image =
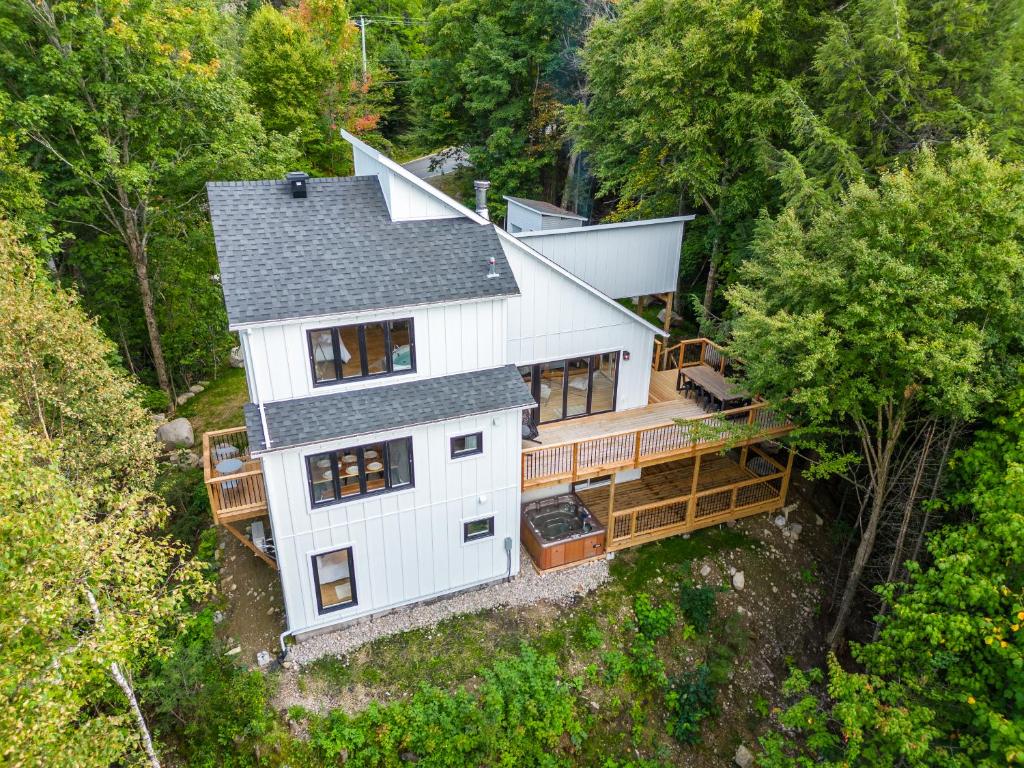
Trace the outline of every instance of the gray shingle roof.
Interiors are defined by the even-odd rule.
[[[390,384],[377,387],[267,403],[264,407],[272,450],[285,449],[307,444],[509,409],[531,407],[536,404],[516,368],[511,366]],[[251,450],[266,450],[258,406],[250,403],[245,406],[245,417]]]
[[[561,216],[576,219],[585,220],[587,218],[547,202],[510,196],[504,196],[504,199],[517,203],[525,207],[543,214]]]
[[[287,181],[210,182],[207,187],[226,308],[231,325],[517,294],[519,289],[492,226],[483,226],[463,217],[422,221],[391,221],[377,176],[308,179],[306,199],[293,199]],[[487,279],[489,257],[495,257],[499,277]]]

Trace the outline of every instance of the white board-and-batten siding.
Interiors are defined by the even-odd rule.
[[[268,499],[274,519],[273,525],[289,629],[301,633],[501,578],[507,575],[509,566],[504,543],[505,537],[512,537],[512,576],[519,570],[519,478],[520,413],[516,410],[463,418],[377,434],[355,440],[326,442],[311,447],[268,453],[263,459]],[[311,503],[304,457],[319,452],[407,436],[413,439],[414,487],[316,508]],[[317,610],[312,555],[352,546],[358,605],[321,614]],[[482,431],[483,453],[455,459],[450,458],[450,437]],[[463,542],[463,523],[492,515],[495,519],[494,536],[470,542]]]
[[[654,331],[611,304],[527,252],[512,238],[502,238],[502,246],[519,283],[521,296],[508,299],[508,360],[518,365],[530,364],[614,351],[629,352],[630,360],[620,359],[616,410],[647,406]]]
[[[264,402],[289,399],[396,383],[496,367],[507,364],[506,325],[507,299],[503,298],[331,316],[311,321],[258,326],[249,329],[248,340],[244,343],[247,371],[254,379],[260,397]],[[412,317],[417,371],[392,377],[377,377],[314,387],[307,331],[329,327]],[[257,401],[250,385],[250,395]]]
[[[376,175],[379,179],[391,219],[395,221],[419,219],[450,218],[460,216],[459,212],[439,199],[398,174],[384,163],[357,146],[353,146],[354,168],[356,176],[367,176]]]
[[[523,240],[531,247],[594,287],[615,299],[671,292],[676,290],[685,221],[683,217],[668,219],[595,226],[547,232],[524,233]]]

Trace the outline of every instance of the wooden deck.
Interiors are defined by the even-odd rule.
[[[753,446],[740,449],[738,461],[716,454],[707,454],[645,468],[640,479],[579,491],[579,495],[588,508],[606,527],[606,551],[613,551],[692,531],[729,520],[778,509],[784,506],[792,467],[792,453],[785,463]]]
[[[261,461],[250,456],[246,428],[240,427],[231,429],[208,432],[203,435],[203,458],[204,478],[213,517],[216,524],[223,526],[243,544],[271,566],[277,568],[275,559],[254,545],[247,535],[235,527],[236,523],[269,516]],[[217,471],[217,465],[226,458],[235,458],[242,462],[241,470],[228,474]]]

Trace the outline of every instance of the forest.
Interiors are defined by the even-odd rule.
[[[740,740],[749,767],[1024,765],[1024,4],[1017,0],[384,0],[0,0],[0,733],[0,766],[604,766],[730,765]],[[646,545],[612,567],[612,587],[577,610],[549,617],[543,634],[509,629],[508,642],[471,647],[501,624],[453,624],[458,649],[426,633],[374,648],[358,664],[320,664],[315,673],[340,689],[387,690],[359,707],[281,709],[277,679],[236,659],[217,619],[225,605],[223,558],[199,470],[169,462],[154,440],[154,416],[211,402],[219,382],[237,382],[207,201],[206,182],[353,174],[352,155],[341,128],[400,161],[464,149],[471,167],[447,178],[445,191],[472,206],[473,178],[491,181],[491,218],[504,219],[504,194],[543,200],[604,223],[695,213],[683,243],[673,337],[708,336],[744,362],[745,382],[793,420],[801,490],[820,515],[821,547],[794,578],[820,589],[813,610],[791,629],[801,650],[777,658],[775,679],[751,700],[726,695],[758,643],[729,622],[720,593],[689,581],[690,563],[743,544],[743,531],[718,530],[669,546]],[[209,391],[187,406],[184,396],[201,381]]]

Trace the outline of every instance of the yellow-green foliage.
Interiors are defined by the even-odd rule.
[[[17,227],[0,219],[0,397],[13,403],[15,421],[58,448],[61,470],[71,478],[97,484],[101,488],[148,490],[152,484],[156,449],[151,423],[132,395],[135,382],[113,365],[117,352],[78,305],[76,295],[53,285],[38,258],[20,242]]]

